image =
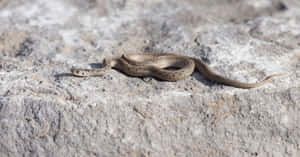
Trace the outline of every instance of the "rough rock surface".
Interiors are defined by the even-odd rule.
[[[138,157],[185,156],[238,157],[249,156],[276,157],[300,157],[300,0],[178,0],[13,0],[0,0],[0,157],[36,157],[69,156],[78,157],[93,156],[102,157],[123,156]],[[240,89],[213,83],[205,79],[197,72],[185,80],[174,82],[165,82],[154,79],[144,79],[127,76],[113,69],[103,77],[81,78],[70,76],[71,67],[90,68],[99,68],[103,57],[114,56],[132,52],[171,52],[201,58],[217,72],[227,77],[246,82],[253,82],[261,80],[268,75],[278,73],[287,73],[287,76],[276,78],[270,83],[262,87],[251,89]]]

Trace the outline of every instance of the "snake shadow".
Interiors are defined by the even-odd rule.
[[[97,69],[105,67],[104,66],[104,64],[100,63],[91,63],[89,64],[92,69]]]
[[[207,86],[212,87],[216,87],[222,85],[222,84],[209,80],[204,77],[198,72],[195,72],[190,76],[196,79],[198,81],[202,83]]]
[[[74,76],[71,72],[69,73],[62,73],[56,74],[54,75],[55,81],[58,81],[65,77],[74,77]]]

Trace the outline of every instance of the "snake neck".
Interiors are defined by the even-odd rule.
[[[103,61],[103,63],[104,67],[108,68],[115,67],[118,63],[120,58],[118,57],[106,57]]]

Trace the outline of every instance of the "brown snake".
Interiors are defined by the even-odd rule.
[[[252,88],[261,86],[270,81],[274,77],[285,75],[286,74],[277,74],[271,75],[267,77],[263,80],[259,82],[255,83],[245,83],[227,78],[223,76],[219,75],[212,71],[212,69],[200,59],[175,54],[165,53],[148,53],[144,54],[135,53],[131,54],[123,54],[122,57],[105,58],[103,63],[104,67],[100,69],[71,69],[72,74],[76,76],[86,77],[89,76],[103,76],[106,72],[112,68],[116,69],[128,75],[133,76],[141,77],[146,76],[151,76],[162,80],[169,81],[175,81],[183,79],[191,75],[194,71],[196,69],[207,79],[215,82],[239,88]],[[165,68],[178,68],[175,70],[169,70]]]

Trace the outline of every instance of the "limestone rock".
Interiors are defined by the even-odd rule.
[[[216,156],[229,157],[254,156],[275,157],[288,156],[295,157],[300,155],[300,1],[295,0],[262,0],[258,1],[246,0],[187,0],[183,1],[165,0],[142,1],[138,0],[64,0],[17,0],[13,1],[1,0],[0,5],[0,157],[83,156],[126,156],[149,157],[172,156]],[[70,75],[71,67],[87,68],[99,68],[103,59],[108,56],[115,56],[131,52],[168,52],[201,58],[218,73],[230,78],[246,82],[253,82],[261,80],[268,75],[286,72],[287,76],[277,78],[264,86],[252,89],[240,89],[213,83],[205,79],[197,72],[185,80],[170,82],[132,77],[111,69],[104,77],[77,78]]]

